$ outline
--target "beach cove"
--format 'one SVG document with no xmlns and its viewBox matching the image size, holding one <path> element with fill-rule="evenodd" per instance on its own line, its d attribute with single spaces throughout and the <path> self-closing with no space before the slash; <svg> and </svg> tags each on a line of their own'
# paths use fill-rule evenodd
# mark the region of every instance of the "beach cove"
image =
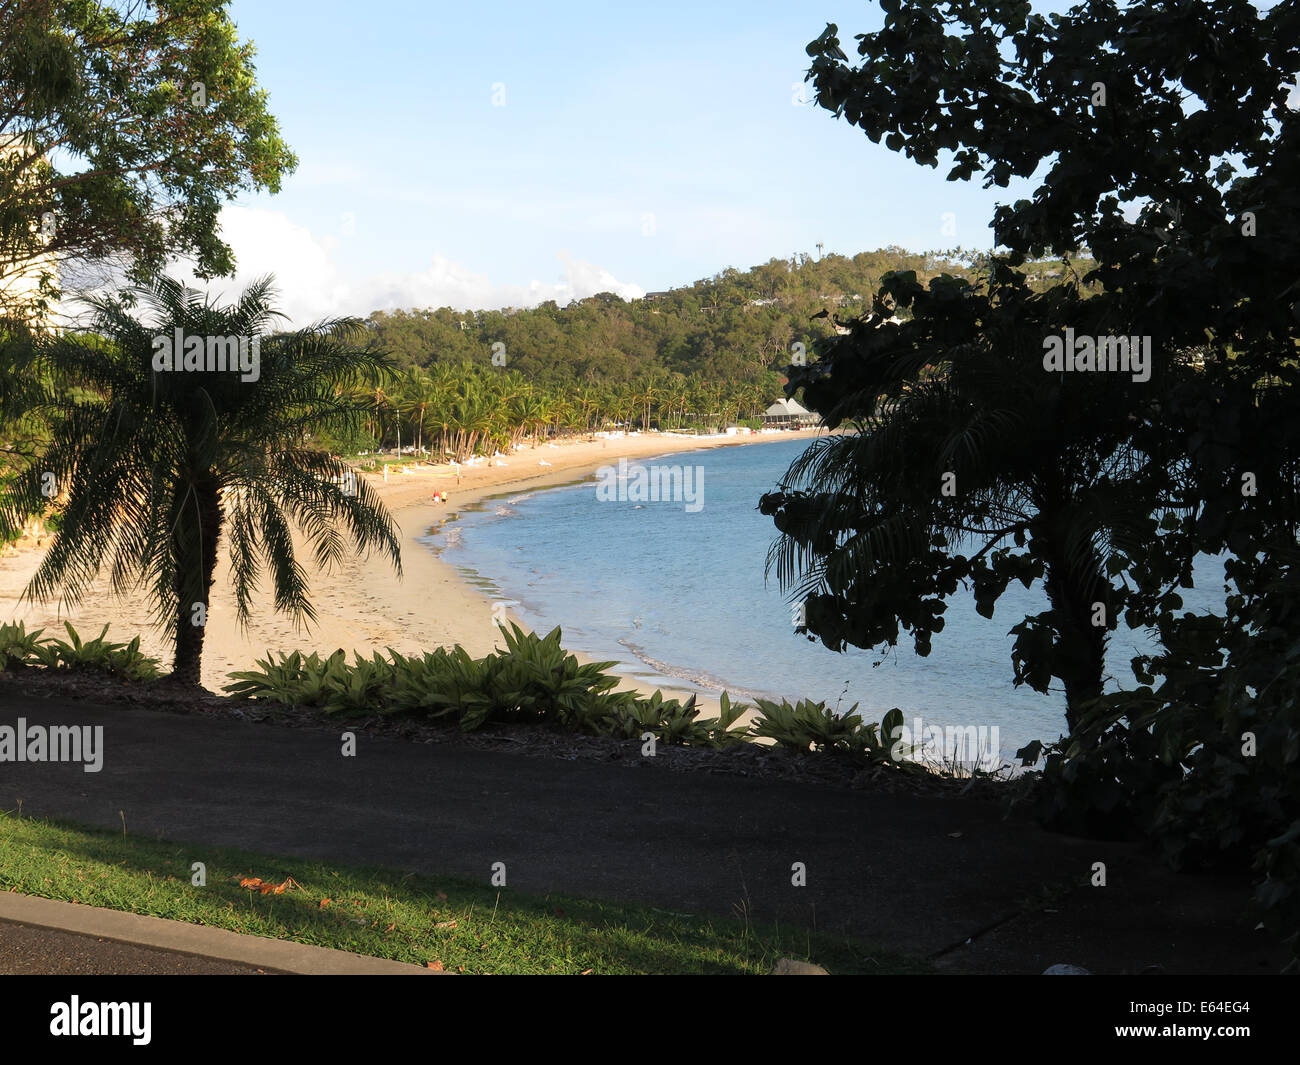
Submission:
<svg viewBox="0 0 1300 1065">
<path fill-rule="evenodd" d="M 426 543 L 429 530 L 455 518 L 458 512 L 502 491 L 533 491 L 574 481 L 620 459 L 639 460 L 691 451 L 816 438 L 824 429 L 727 436 L 645 433 L 593 439 L 573 439 L 523 448 L 502 459 L 503 465 L 413 467 L 409 473 L 365 474 L 399 526 L 403 573 L 399 576 L 384 557 L 351 555 L 329 573 L 316 569 L 298 537 L 299 558 L 310 576 L 311 599 L 317 617 L 308 629 L 296 628 L 290 617 L 274 612 L 269 576 L 258 585 L 247 627 L 237 625 L 228 566 L 221 551 L 207 616 L 202 684 L 219 693 L 233 671 L 253 668 L 257 659 L 294 650 L 330 652 L 338 648 L 368 656 L 389 648 L 406 655 L 459 644 L 476 658 L 492 651 L 500 642 L 493 597 L 466 579 L 455 565 L 439 557 Z M 101 580 L 78 606 L 61 610 L 59 602 L 29 603 L 21 595 L 39 565 L 44 549 L 20 549 L 0 558 L 0 617 L 63 638 L 65 620 L 85 639 L 94 638 L 107 623 L 109 639 L 125 641 L 139 634 L 142 650 L 169 665 L 172 649 L 156 628 L 143 595 L 113 596 L 107 580 Z M 655 687 L 629 677 L 625 686 L 649 694 Z M 435 491 L 448 494 L 447 504 L 432 502 Z M 692 689 L 664 687 L 666 693 L 680 694 Z M 716 700 L 701 698 L 706 714 Z"/>
</svg>

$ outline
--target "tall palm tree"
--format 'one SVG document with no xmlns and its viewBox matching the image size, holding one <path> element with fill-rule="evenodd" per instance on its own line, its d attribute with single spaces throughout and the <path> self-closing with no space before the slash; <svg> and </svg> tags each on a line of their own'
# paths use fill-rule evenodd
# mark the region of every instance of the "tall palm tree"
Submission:
<svg viewBox="0 0 1300 1065">
<path fill-rule="evenodd" d="M 429 371 L 429 416 L 431 430 L 435 425 L 438 430 L 437 454 L 441 455 L 451 450 L 450 445 L 451 418 L 450 411 L 452 400 L 460 375 L 458 368 L 444 364 L 434 364 Z"/>
<path fill-rule="evenodd" d="M 630 385 L 622 384 L 616 388 L 611 405 L 611 413 L 615 420 L 624 428 L 630 428 L 631 420 L 638 404 L 634 390 Z"/>
<path fill-rule="evenodd" d="M 581 431 L 585 433 L 591 430 L 594 415 L 599 405 L 598 394 L 594 388 L 584 385 L 577 390 L 574 398 L 574 402 L 580 414 L 581 420 Z"/>
<path fill-rule="evenodd" d="M 643 378 L 639 386 L 639 404 L 642 408 L 641 430 L 649 432 L 651 409 L 662 397 L 665 393 L 660 374 L 651 374 Z"/>
<path fill-rule="evenodd" d="M 452 437 L 452 448 L 457 459 L 464 460 L 474 455 L 479 441 L 490 434 L 493 403 L 479 378 L 469 377 L 462 381 L 452 399 L 448 416 Z"/>
<path fill-rule="evenodd" d="M 188 686 L 199 683 L 206 611 L 220 548 L 228 553 L 238 618 L 244 624 L 263 563 L 271 571 L 276 607 L 301 623 L 315 620 L 305 572 L 292 545 L 291 524 L 302 530 L 319 566 L 328 567 L 344 558 L 348 533 L 357 551 L 380 549 L 400 573 L 400 550 L 393 521 L 372 490 L 342 462 L 301 442 L 309 429 L 357 429 L 367 409 L 355 396 L 391 371 L 385 356 L 347 343 L 362 323 L 340 318 L 292 333 L 267 333 L 275 319 L 270 278 L 254 282 L 232 306 L 221 306 L 167 278 L 123 295 L 90 299 L 95 335 L 66 335 L 44 344 L 37 361 L 60 386 L 47 391 L 39 405 L 54 427 L 50 447 L 0 501 L 0 526 L 41 509 L 44 472 L 68 495 L 60 530 L 25 592 L 28 599 L 48 599 L 61 590 L 63 605 L 78 603 L 104 567 L 118 594 L 145 584 L 159 624 L 174 643 L 173 679 Z M 172 338 L 178 328 L 186 338 L 244 338 L 256 372 L 193 368 L 159 368 L 157 337 Z M 137 320 L 130 312 L 136 301 L 153 313 L 149 321 Z"/>
<path fill-rule="evenodd" d="M 424 452 L 423 443 L 424 422 L 430 408 L 435 400 L 433 383 L 428 373 L 420 367 L 414 367 L 407 378 L 403 404 L 416 433 L 416 454 L 422 456 Z"/>
<path fill-rule="evenodd" d="M 536 435 L 539 426 L 547 420 L 546 407 L 539 393 L 534 390 L 529 390 L 514 397 L 511 402 L 509 412 L 513 425 L 512 444 L 518 444 L 530 431 Z"/>
</svg>

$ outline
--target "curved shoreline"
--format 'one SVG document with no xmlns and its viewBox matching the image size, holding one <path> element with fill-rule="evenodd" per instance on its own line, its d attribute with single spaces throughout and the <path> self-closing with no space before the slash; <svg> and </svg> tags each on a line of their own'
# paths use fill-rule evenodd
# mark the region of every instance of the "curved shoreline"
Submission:
<svg viewBox="0 0 1300 1065">
<path fill-rule="evenodd" d="M 480 488 L 461 492 L 462 507 L 481 509 L 495 499 L 533 495 L 540 492 L 580 485 L 611 459 L 626 458 L 647 461 L 717 448 L 815 438 L 827 434 L 824 430 L 768 433 L 741 437 L 686 437 L 673 434 L 649 434 L 612 440 L 596 454 L 570 456 L 577 461 L 558 464 L 548 473 L 537 477 L 505 478 Z M 621 685 L 647 695 L 659 690 L 669 697 L 683 698 L 693 695 L 705 716 L 719 713 L 718 694 L 710 690 L 701 691 L 686 679 L 672 676 L 628 647 L 624 653 L 645 663 L 644 672 L 626 662 L 620 662 L 610 671 L 620 678 Z M 493 605 L 503 601 L 475 585 L 460 566 L 442 556 L 442 549 L 427 543 L 427 533 L 421 533 L 416 543 L 434 559 L 451 580 L 459 581 L 465 594 L 474 598 L 488 615 L 492 646 L 485 646 L 480 652 L 461 641 L 472 654 L 487 654 L 498 642 L 495 623 L 490 621 Z M 460 514 L 435 507 L 410 507 L 409 512 L 416 520 L 429 518 L 455 521 Z M 603 655 L 566 638 L 564 648 L 584 663 L 609 660 Z M 503 612 L 512 621 L 528 628 L 517 612 L 508 608 Z M 475 574 L 485 583 L 494 583 L 491 574 Z M 532 450 L 517 452 L 515 457 L 534 454 Z M 564 629 L 564 620 L 556 622 Z"/>
<path fill-rule="evenodd" d="M 610 672 L 619 676 L 625 684 L 672 694 L 697 695 L 697 702 L 715 704 L 724 690 L 733 698 L 752 702 L 755 697 L 780 698 L 776 693 L 752 691 L 740 684 L 657 660 L 624 636 L 610 636 L 598 650 L 599 635 L 589 630 L 585 637 L 565 636 L 564 647 L 583 662 L 615 660 Z M 504 612 L 510 621 L 540 633 L 558 625 L 567 633 L 572 631 L 571 621 L 539 617 L 540 612 L 504 587 L 499 577 L 456 559 L 462 545 L 454 527 L 445 529 L 443 543 L 432 543 L 433 535 L 417 537 L 423 548 L 451 567 L 470 589 L 476 590 L 492 604 L 507 604 Z M 507 517 L 499 513 L 489 513 L 503 505 L 513 508 L 515 504 L 544 493 L 574 489 L 590 484 L 593 470 L 579 476 L 567 476 L 555 483 L 520 491 L 516 488 L 486 492 L 445 518 L 443 525 L 472 518 L 476 526 Z M 693 453 L 689 451 L 648 456 L 637 461 L 651 462 L 660 457 L 685 457 Z"/>
</svg>

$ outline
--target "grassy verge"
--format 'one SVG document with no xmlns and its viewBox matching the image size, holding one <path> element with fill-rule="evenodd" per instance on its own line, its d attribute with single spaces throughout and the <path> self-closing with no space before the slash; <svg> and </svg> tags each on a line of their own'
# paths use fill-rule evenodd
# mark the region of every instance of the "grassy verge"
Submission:
<svg viewBox="0 0 1300 1065">
<path fill-rule="evenodd" d="M 605 903 L 556 895 L 536 896 L 455 879 L 274 857 L 227 848 L 185 845 L 0 812 L 0 890 L 8 890 L 420 964 L 438 963 L 447 970 L 481 974 L 592 974 L 766 973 L 780 956 L 815 961 L 835 974 L 927 972 L 924 962 L 805 930 L 752 925 L 745 921 L 670 912 L 642 905 Z M 285 887 L 279 895 L 239 885 L 248 877 Z M 197 860 L 206 864 L 206 887 L 192 886 L 192 866 Z"/>
<path fill-rule="evenodd" d="M 427 461 L 437 464 L 442 464 L 448 462 L 448 457 L 442 456 L 408 454 L 399 456 L 392 454 L 379 455 L 375 453 L 367 455 L 345 456 L 342 460 L 366 471 L 379 471 L 384 466 L 418 465 Z"/>
</svg>

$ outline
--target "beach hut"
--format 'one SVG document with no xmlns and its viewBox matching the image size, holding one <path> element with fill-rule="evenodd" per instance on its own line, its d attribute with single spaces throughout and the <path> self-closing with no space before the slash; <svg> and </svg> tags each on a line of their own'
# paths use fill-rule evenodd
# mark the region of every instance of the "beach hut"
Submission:
<svg viewBox="0 0 1300 1065">
<path fill-rule="evenodd" d="M 792 399 L 781 399 L 774 402 L 763 414 L 764 427 L 787 428 L 800 428 L 814 426 L 820 423 L 820 418 Z"/>
</svg>

